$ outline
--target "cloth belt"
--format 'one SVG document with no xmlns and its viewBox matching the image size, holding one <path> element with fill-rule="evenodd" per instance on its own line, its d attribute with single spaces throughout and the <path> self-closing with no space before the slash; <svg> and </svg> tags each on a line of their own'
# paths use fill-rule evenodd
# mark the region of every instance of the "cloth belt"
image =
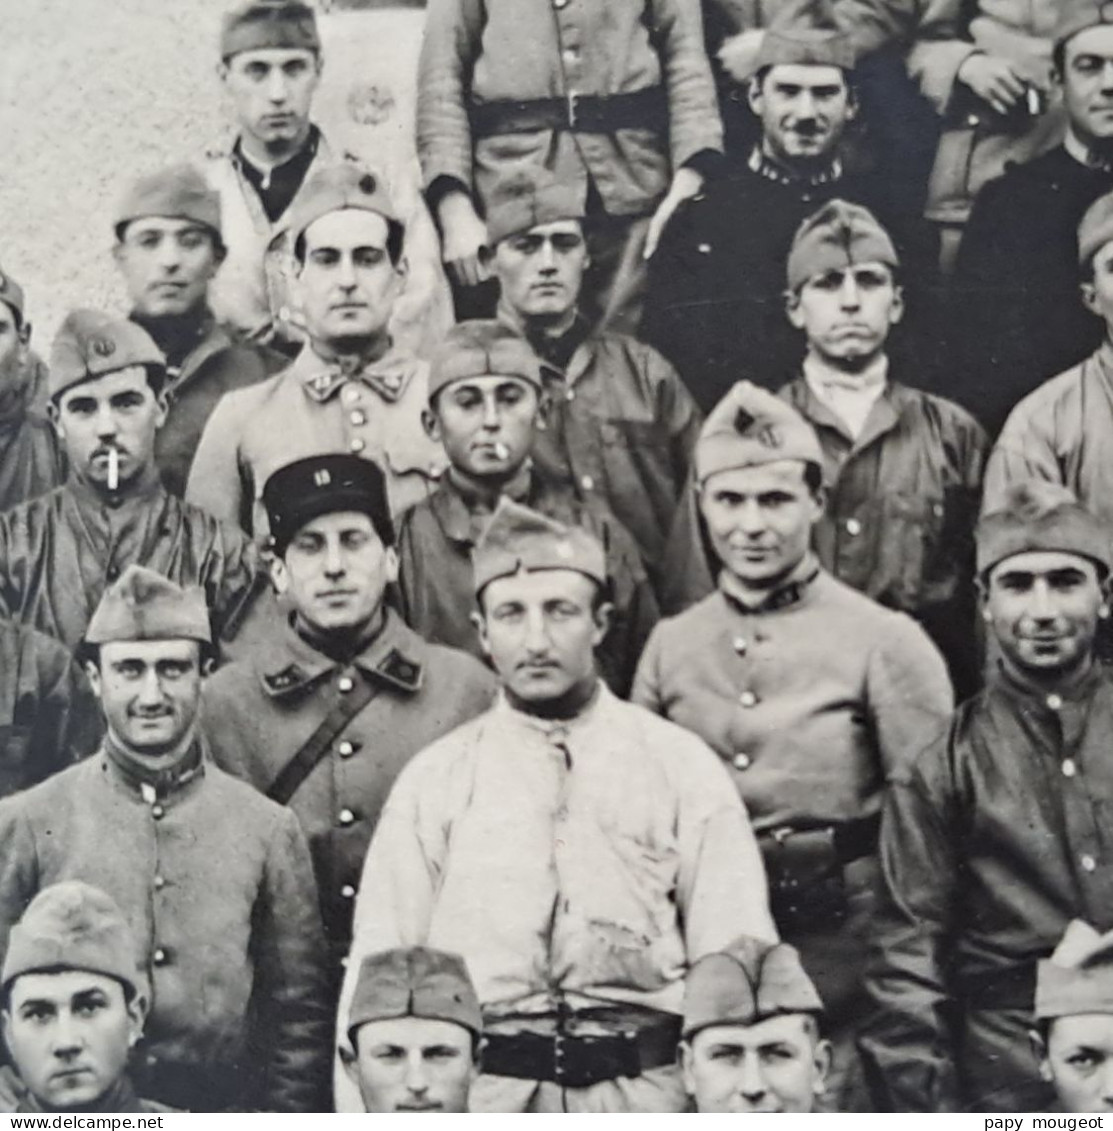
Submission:
<svg viewBox="0 0 1113 1131">
<path fill-rule="evenodd" d="M 623 1077 L 634 1078 L 652 1069 L 675 1063 L 681 1032 L 681 1019 L 678 1015 L 649 1009 L 616 1006 L 612 1009 L 573 1012 L 550 1033 L 524 1031 L 507 1034 L 485 1028 L 481 1070 L 486 1074 L 553 1083 L 569 1088 L 582 1088 Z M 597 1019 L 593 1032 L 567 1032 L 568 1024 Z M 597 1031 L 614 1025 L 616 1032 Z"/>
<path fill-rule="evenodd" d="M 469 115 L 472 134 L 477 138 L 550 129 L 589 133 L 613 133 L 622 129 L 645 129 L 662 133 L 667 132 L 669 125 L 668 103 L 663 87 L 655 86 L 632 92 L 607 95 L 581 95 L 571 92 L 562 97 L 527 100 L 503 100 L 470 104 Z"/>
<path fill-rule="evenodd" d="M 1034 1006 L 1036 975 L 1035 963 L 1028 963 L 998 970 L 980 971 L 975 974 L 957 976 L 956 981 L 961 1006 L 968 1011 L 984 1011 L 1013 1010 L 1031 1012 Z"/>
</svg>

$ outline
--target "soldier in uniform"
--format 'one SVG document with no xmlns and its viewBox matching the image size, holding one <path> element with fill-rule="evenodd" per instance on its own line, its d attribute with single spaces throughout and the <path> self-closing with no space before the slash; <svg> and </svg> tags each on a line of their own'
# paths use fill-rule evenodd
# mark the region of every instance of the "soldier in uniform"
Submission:
<svg viewBox="0 0 1113 1131">
<path fill-rule="evenodd" d="M 31 326 L 26 317 L 24 289 L 12 276 L 0 270 L 0 513 L 51 490 L 65 479 L 65 462 L 46 411 L 48 377 L 46 367 L 30 347 Z"/>
<path fill-rule="evenodd" d="M 290 227 L 311 176 L 321 170 L 343 164 L 361 172 L 370 172 L 362 158 L 326 136 L 310 115 L 324 65 L 320 36 L 313 8 L 300 0 L 247 0 L 226 13 L 221 31 L 219 75 L 234 111 L 237 133 L 231 145 L 210 150 L 206 172 L 220 196 L 228 259 L 212 290 L 216 314 L 247 335 L 263 338 L 293 354 L 303 335 L 301 319 L 289 293 L 288 261 L 295 237 Z M 378 138 L 373 172 L 388 182 L 406 221 L 405 253 L 412 268 L 404 283 L 405 299 L 393 311 L 392 332 L 410 351 L 421 352 L 426 341 L 437 339 L 451 321 L 450 297 L 439 259 L 439 242 L 421 195 L 412 144 L 395 154 Z M 401 132 L 402 122 L 394 122 L 394 133 Z"/>
<path fill-rule="evenodd" d="M 686 978 L 680 1058 L 686 1090 L 692 1097 L 698 1113 L 811 1113 L 817 1097 L 824 1094 L 831 1055 L 830 1043 L 821 1036 L 823 1004 L 793 947 L 742 936 L 717 953 L 706 955 L 693 965 Z"/>
<path fill-rule="evenodd" d="M 487 229 L 493 252 L 492 266 L 500 282 L 499 319 L 525 337 L 546 366 L 549 405 L 545 429 L 537 434 L 534 460 L 547 475 L 570 481 L 581 494 L 598 493 L 633 537 L 656 586 L 661 586 L 660 566 L 666 540 L 689 469 L 691 449 L 698 433 L 701 415 L 675 371 L 656 351 L 624 333 L 594 331 L 579 309 L 589 258 L 583 203 L 567 185 L 541 174 L 505 181 L 488 206 Z"/>
<path fill-rule="evenodd" d="M 1016 1111 L 1016 1093 L 1039 1083 L 1039 1065 L 1029 1041 L 1037 963 L 1054 949 L 1071 919 L 1082 917 L 1103 931 L 1113 928 L 1113 872 L 1105 815 L 1113 804 L 1113 770 L 1108 753 L 1113 734 L 1113 681 L 1093 653 L 1099 622 L 1108 616 L 1109 530 L 1059 485 L 1035 481 L 1013 487 L 999 508 L 983 515 L 977 531 L 977 564 L 985 617 L 999 655 L 982 693 L 960 706 L 945 732 L 895 768 L 885 802 L 880 845 L 883 885 L 871 941 L 868 987 L 877 1007 L 859 1041 L 878 1111 Z M 1020 1110 L 1039 1110 L 1041 1098 L 1033 1095 Z"/>
<path fill-rule="evenodd" d="M 344 454 L 303 459 L 273 473 L 263 493 L 272 531 L 273 582 L 292 612 L 279 633 L 209 679 L 204 694 L 206 729 L 216 762 L 297 813 L 313 854 L 336 994 L 351 939 L 352 908 L 363 860 L 381 809 L 398 772 L 420 749 L 490 706 L 495 681 L 484 665 L 456 650 L 430 644 L 408 628 L 383 596 L 398 574 L 393 531 L 382 473 L 370 460 Z"/>
<path fill-rule="evenodd" d="M 406 620 L 427 638 L 483 656 L 474 622 L 472 550 L 501 497 L 511 498 L 560 521 L 592 528 L 607 549 L 607 568 L 614 616 L 599 652 L 601 671 L 609 686 L 620 696 L 627 696 L 640 653 L 658 616 L 657 603 L 635 544 L 599 495 L 580 495 L 573 486 L 542 472 L 528 457 L 544 415 L 542 366 L 526 342 L 499 322 L 473 321 L 453 328 L 432 365 L 425 424 L 432 437 L 443 444 L 451 465 L 434 494 L 404 514 L 399 529 L 400 587 Z"/>
<path fill-rule="evenodd" d="M 259 537 L 266 535 L 266 515 L 259 499 L 272 472 L 298 458 L 347 451 L 375 461 L 385 472 L 393 514 L 428 494 L 444 466 L 444 453 L 423 431 L 420 415 L 426 404 L 427 366 L 396 346 L 388 325 L 407 273 L 402 253 L 403 227 L 385 190 L 376 177 L 346 165 L 315 172 L 306 183 L 289 224 L 289 237 L 300 268 L 297 283 L 308 339 L 293 364 L 266 381 L 226 396 L 205 426 L 185 497 L 222 519 L 240 523 Z"/>
<path fill-rule="evenodd" d="M 2 974 L 4 1038 L 19 1077 L 4 1069 L 0 1087 L 0 1112 L 42 1112 L 156 1113 L 174 1110 L 136 1095 L 127 1070 L 129 1054 L 141 1037 L 148 1007 L 147 977 L 137 962 L 139 943 L 116 902 L 102 890 L 80 881 L 63 881 L 40 890 L 10 933 Z"/>
<path fill-rule="evenodd" d="M 468 1092 L 478 1072 L 483 1021 L 476 992 L 461 957 L 424 947 L 409 947 L 368 955 L 359 968 L 347 1021 L 347 1045 L 341 1048 L 345 1068 L 358 1088 L 367 1112 L 468 1112 Z"/>
<path fill-rule="evenodd" d="M 216 321 L 209 306 L 209 287 L 227 255 L 221 233 L 220 199 L 192 166 L 175 164 L 131 183 L 116 210 L 114 256 L 128 291 L 131 319 L 146 330 L 166 359 L 166 380 L 163 390 L 168 405 L 167 418 L 156 438 L 156 461 L 168 491 L 181 497 L 205 422 L 223 393 L 258 382 L 287 363 L 281 353 L 236 340 L 231 332 Z"/>
<path fill-rule="evenodd" d="M 744 933 L 773 939 L 761 862 L 745 811 L 722 766 L 697 738 L 612 695 L 595 675 L 594 650 L 607 629 L 605 550 L 594 536 L 504 499 L 475 550 L 475 582 L 483 643 L 504 685 L 495 707 L 427 748 L 403 770 L 388 800 L 364 867 L 340 1017 L 346 1016 L 363 956 L 391 947 L 427 945 L 461 954 L 473 976 L 485 1019 L 483 1074 L 472 1089 L 471 1108 L 487 1112 L 682 1111 L 686 1103 L 676 1059 L 684 974 L 690 963 Z M 337 1092 L 340 1111 L 354 1107 L 350 1090 Z"/>
<path fill-rule="evenodd" d="M 226 642 L 238 633 L 249 611 L 260 616 L 263 606 L 256 602 L 260 578 L 254 548 L 240 530 L 226 525 L 169 494 L 161 484 L 154 456 L 157 433 L 167 414 L 161 395 L 165 362 L 154 343 L 137 324 L 80 309 L 67 316 L 55 339 L 50 366 L 51 415 L 67 452 L 70 471 L 65 485 L 0 515 L 0 614 L 54 636 L 71 648 L 77 645 L 106 588 L 133 562 L 147 566 L 183 584 L 203 586 L 218 637 Z"/>
<path fill-rule="evenodd" d="M 323 981 L 324 945 L 309 849 L 294 815 L 215 767 L 197 727 L 203 667 L 211 651 L 209 617 L 200 588 L 184 589 L 142 566 L 131 566 L 102 599 L 83 642 L 89 675 L 104 711 L 108 733 L 97 755 L 0 804 L 0 948 L 7 957 L 19 939 L 12 931 L 26 906 L 40 890 L 65 879 L 86 881 L 110 894 L 139 935 L 142 967 L 151 984 L 150 1015 L 135 1060 L 135 1081 L 140 1093 L 187 1110 L 324 1111 L 331 1027 Z"/>
<path fill-rule="evenodd" d="M 753 818 L 770 878 L 773 913 L 782 937 L 798 948 L 824 1002 L 835 1054 L 831 1099 L 848 1109 L 859 1101 L 842 1093 L 853 1078 L 853 1038 L 867 1004 L 864 988 L 864 945 L 873 927 L 873 894 L 878 875 L 877 834 L 885 777 L 944 726 L 953 702 L 944 662 L 922 629 L 909 616 L 883 608 L 823 570 L 809 548 L 813 529 L 823 515 L 822 450 L 813 430 L 788 403 L 758 387 L 740 382 L 708 419 L 695 453 L 700 506 L 721 570 L 716 591 L 680 615 L 662 621 L 653 632 L 639 667 L 632 699 L 695 733 L 724 761 Z"/>
</svg>

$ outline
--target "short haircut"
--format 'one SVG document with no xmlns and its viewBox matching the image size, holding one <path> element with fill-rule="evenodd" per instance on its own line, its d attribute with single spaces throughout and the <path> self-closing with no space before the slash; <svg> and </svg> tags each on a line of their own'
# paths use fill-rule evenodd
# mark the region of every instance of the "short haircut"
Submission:
<svg viewBox="0 0 1113 1131">
<path fill-rule="evenodd" d="M 226 255 L 227 249 L 220 232 L 199 221 L 190 221 L 193 226 L 205 232 L 215 253 L 221 256 Z M 114 230 L 116 238 L 118 244 L 123 244 L 127 229 L 139 220 L 149 217 L 132 217 L 117 224 Z M 180 217 L 166 217 L 170 219 L 189 219 Z"/>
</svg>

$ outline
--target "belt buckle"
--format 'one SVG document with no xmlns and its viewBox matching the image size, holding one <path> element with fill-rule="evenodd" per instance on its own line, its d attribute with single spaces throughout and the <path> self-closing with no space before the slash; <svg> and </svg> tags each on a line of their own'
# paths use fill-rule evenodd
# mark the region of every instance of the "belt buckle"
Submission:
<svg viewBox="0 0 1113 1131">
<path fill-rule="evenodd" d="M 568 129 L 573 130 L 576 128 L 578 121 L 577 103 L 580 95 L 573 91 L 568 91 L 565 96 L 567 125 Z"/>
</svg>

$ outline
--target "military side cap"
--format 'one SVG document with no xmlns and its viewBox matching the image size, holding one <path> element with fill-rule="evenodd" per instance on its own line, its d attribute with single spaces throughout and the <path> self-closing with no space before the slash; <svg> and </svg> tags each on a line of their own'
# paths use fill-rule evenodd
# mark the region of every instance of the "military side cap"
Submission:
<svg viewBox="0 0 1113 1131">
<path fill-rule="evenodd" d="M 410 1016 L 454 1023 L 468 1029 L 477 1037 L 482 1033 L 482 1016 L 477 996 L 463 959 L 458 955 L 418 946 L 389 950 L 368 956 L 361 962 L 347 1022 L 349 1039 L 354 1046 L 357 1028 L 369 1022 L 396 1019 Z"/>
<path fill-rule="evenodd" d="M 131 928 L 115 901 L 101 889 L 79 881 L 63 881 L 42 889 L 30 903 L 19 922 L 11 929 L 1 977 L 5 989 L 22 974 L 70 970 L 83 970 L 115 978 L 137 992 L 142 980 L 137 961 L 137 944 Z"/>
<path fill-rule="evenodd" d="M 1109 193 L 1096 200 L 1086 211 L 1078 229 L 1079 263 L 1084 268 L 1096 253 L 1113 239 L 1113 193 Z"/>
<path fill-rule="evenodd" d="M 871 212 L 861 206 L 836 199 L 823 206 L 803 221 L 796 233 L 788 256 L 786 272 L 788 289 L 795 291 L 810 279 L 834 270 L 841 270 L 856 264 L 879 262 L 895 269 L 899 266 L 899 258 L 889 235 Z"/>
<path fill-rule="evenodd" d="M 745 380 L 735 384 L 712 411 L 702 427 L 695 451 L 696 478 L 701 483 L 714 473 L 784 460 L 799 460 L 822 467 L 822 454 L 814 430 L 794 408 L 781 398 Z"/>
<path fill-rule="evenodd" d="M 503 497 L 480 538 L 473 553 L 474 583 L 477 596 L 494 580 L 519 573 L 549 570 L 571 570 L 582 573 L 602 585 L 607 583 L 605 548 L 595 536 L 579 526 L 567 525 Z"/>
<path fill-rule="evenodd" d="M 582 221 L 585 215 L 583 191 L 540 168 L 537 172 L 523 173 L 509 177 L 495 185 L 486 203 L 486 220 L 489 246 L 493 247 L 509 236 L 526 232 L 539 225 L 570 220 Z"/>
<path fill-rule="evenodd" d="M 220 45 L 221 58 L 225 60 L 246 51 L 269 49 L 302 49 L 319 52 L 321 47 L 314 10 L 308 4 L 292 0 L 254 0 L 236 7 L 227 13 L 223 20 Z"/>
<path fill-rule="evenodd" d="M 1091 27 L 1113 23 L 1113 2 L 1109 0 L 1060 0 L 1059 16 L 1054 33 L 1054 45 L 1061 45 L 1078 33 Z"/>
<path fill-rule="evenodd" d="M 1110 534 L 1096 516 L 1082 506 L 1070 490 L 1061 485 L 1040 480 L 1030 480 L 1013 485 L 1008 491 L 1001 507 L 982 516 L 976 530 L 976 568 L 979 576 L 983 576 L 997 564 L 1017 554 L 1040 551 L 1076 554 L 1091 559 L 1107 574 L 1111 566 Z"/>
<path fill-rule="evenodd" d="M 56 335 L 52 347 L 49 368 L 49 394 L 53 399 L 75 385 L 123 369 L 135 366 L 165 368 L 165 358 L 146 331 L 130 320 L 114 317 L 94 310 L 78 309 L 67 315 Z"/>
<path fill-rule="evenodd" d="M 778 9 L 765 34 L 754 61 L 754 74 L 773 66 L 785 64 L 834 66 L 850 72 L 857 62 L 852 40 L 837 23 L 830 0 L 789 0 Z"/>
<path fill-rule="evenodd" d="M 120 641 L 193 639 L 205 644 L 212 642 L 210 622 L 204 591 L 200 586 L 183 588 L 157 572 L 133 563 L 104 594 L 89 624 L 84 640 L 88 646 Z"/>
<path fill-rule="evenodd" d="M 290 238 L 295 245 L 315 221 L 335 211 L 354 209 L 375 213 L 383 217 L 389 226 L 401 234 L 404 230 L 389 196 L 377 175 L 348 162 L 328 166 L 312 173 L 305 183 L 291 214 Z"/>
<path fill-rule="evenodd" d="M 1113 1013 L 1113 931 L 1102 934 L 1080 919 L 1068 924 L 1062 939 L 1051 957 L 1040 961 L 1037 967 L 1034 1015 L 1038 1021 L 1079 1014 Z"/>
<path fill-rule="evenodd" d="M 291 540 L 306 523 L 324 514 L 351 511 L 367 514 L 384 545 L 394 544 L 394 533 L 384 472 L 373 461 L 353 454 L 340 453 L 308 457 L 281 467 L 270 475 L 264 487 L 262 498 L 276 552 L 283 555 Z"/>
<path fill-rule="evenodd" d="M 155 217 L 188 220 L 207 227 L 219 237 L 221 232 L 221 215 L 219 194 L 211 189 L 199 171 L 189 164 L 176 164 L 140 178 L 131 183 L 119 203 L 114 220 L 114 228 L 119 238 L 127 224 L 140 218 Z"/>
<path fill-rule="evenodd" d="M 18 326 L 22 326 L 25 313 L 25 298 L 23 289 L 17 281 L 0 268 L 0 301 L 4 302 L 12 311 Z"/>
<path fill-rule="evenodd" d="M 457 324 L 450 329 L 432 359 L 428 388 L 430 405 L 445 387 L 460 380 L 488 375 L 517 377 L 530 383 L 540 390 L 544 389 L 540 361 L 527 341 L 503 323 L 492 320 L 476 320 Z"/>
<path fill-rule="evenodd" d="M 785 943 L 773 943 L 742 935 L 722 951 L 704 956 L 692 966 L 686 978 L 683 1005 L 683 1033 L 686 1039 L 707 1027 L 721 1025 L 751 1025 L 778 1015 L 804 1013 L 817 1015 L 822 1013 L 823 1004 L 813 983 L 804 970 L 796 949 Z"/>
</svg>

